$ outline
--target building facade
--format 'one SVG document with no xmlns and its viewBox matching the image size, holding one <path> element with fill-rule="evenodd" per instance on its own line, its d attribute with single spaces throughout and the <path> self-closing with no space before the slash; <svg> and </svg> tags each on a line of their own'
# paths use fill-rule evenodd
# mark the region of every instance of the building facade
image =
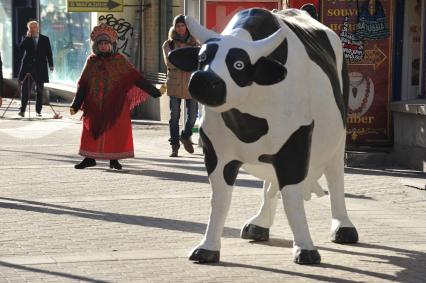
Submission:
<svg viewBox="0 0 426 283">
<path fill-rule="evenodd" d="M 0 0 L 0 50 L 3 61 L 3 72 L 8 86 L 17 86 L 16 77 L 19 67 L 21 55 L 18 45 L 26 30 L 26 22 L 31 19 L 37 19 L 40 23 L 40 32 L 50 37 L 54 54 L 55 71 L 51 75 L 51 83 L 45 86 L 48 91 L 70 100 L 86 58 L 90 53 L 89 35 L 93 26 L 103 22 L 113 26 L 119 34 L 120 39 L 118 47 L 140 71 L 152 78 L 160 77 L 165 71 L 161 47 L 163 41 L 167 39 L 167 34 L 174 16 L 181 13 L 192 15 L 208 27 L 220 32 L 232 15 L 244 8 L 260 6 L 268 9 L 289 7 L 299 8 L 305 4 L 314 4 L 318 19 L 331 28 L 341 37 L 348 56 L 351 87 L 349 101 L 348 134 L 348 146 L 355 148 L 391 148 L 396 159 L 399 163 L 418 170 L 426 171 L 426 51 L 425 45 L 426 25 L 426 0 L 342 0 L 336 1 L 314 0 L 286 0 L 282 1 L 262 0 L 253 1 L 195 0 L 129 0 L 115 1 L 123 6 L 121 12 L 67 12 L 67 0 Z M 168 96 L 150 100 L 136 109 L 133 114 L 138 118 L 167 121 L 169 117 Z M 374 22 L 381 22 L 387 31 L 375 38 L 360 32 L 364 18 Z"/>
</svg>

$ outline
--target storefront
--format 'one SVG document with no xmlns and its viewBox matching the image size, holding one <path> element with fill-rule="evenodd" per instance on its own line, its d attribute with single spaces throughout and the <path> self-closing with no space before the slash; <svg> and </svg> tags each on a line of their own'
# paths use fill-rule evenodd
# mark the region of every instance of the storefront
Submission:
<svg viewBox="0 0 426 283">
<path fill-rule="evenodd" d="M 303 4 L 312 3 L 318 10 L 319 20 L 332 29 L 340 36 L 348 63 L 350 82 L 347 137 L 347 142 L 349 146 L 357 148 L 373 148 L 393 146 L 393 154 L 395 161 L 412 168 L 426 171 L 426 62 L 425 50 L 426 20 L 425 13 L 426 9 L 424 0 L 373 0 L 307 1 L 287 0 L 289 7 L 300 8 Z"/>
<path fill-rule="evenodd" d="M 156 73 L 164 71 L 163 60 L 161 49 L 162 42 L 167 39 L 168 30 L 175 14 L 183 13 L 183 0 L 165 0 L 153 1 L 135 0 L 117 1 L 113 3 L 122 3 L 121 8 L 118 12 L 114 9 L 103 12 L 87 12 L 83 11 L 75 12 L 69 12 L 67 5 L 70 0 L 0 0 L 0 51 L 2 55 L 3 71 L 7 86 L 7 95 L 13 95 L 17 87 L 17 82 L 16 78 L 19 71 L 22 54 L 19 45 L 27 30 L 26 24 L 30 20 L 37 20 L 40 25 L 40 32 L 50 38 L 55 68 L 54 72 L 49 74 L 50 83 L 45 84 L 46 96 L 53 93 L 59 95 L 68 101 L 73 97 L 78 79 L 87 57 L 91 52 L 90 33 L 93 26 L 101 22 L 111 25 L 119 34 L 118 50 L 129 58 L 132 63 L 143 72 L 150 73 Z M 136 111 L 134 115 L 149 115 L 143 117 L 157 120 L 161 119 L 159 106 L 152 102 L 153 106 L 148 103 Z"/>
<path fill-rule="evenodd" d="M 0 1 L 0 51 L 2 59 L 3 65 L 3 74 L 5 78 L 12 78 L 12 67 L 13 63 L 12 48 L 12 1 Z"/>
</svg>

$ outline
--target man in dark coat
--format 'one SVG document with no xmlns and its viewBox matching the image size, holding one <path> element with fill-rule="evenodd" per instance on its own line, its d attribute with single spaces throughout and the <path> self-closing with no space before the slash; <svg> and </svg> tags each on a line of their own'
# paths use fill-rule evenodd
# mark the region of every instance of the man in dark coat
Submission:
<svg viewBox="0 0 426 283">
<path fill-rule="evenodd" d="M 2 104 L 3 88 L 3 78 L 2 67 L 2 63 L 1 52 L 0 54 L 0 107 Z"/>
<path fill-rule="evenodd" d="M 19 81 L 23 83 L 21 97 L 21 108 L 19 114 L 22 118 L 24 116 L 28 100 L 29 92 L 33 81 L 29 78 L 24 81 L 26 74 L 30 73 L 35 82 L 37 92 L 36 107 L 37 116 L 41 116 L 42 102 L 42 98 L 44 83 L 49 81 L 48 74 L 48 65 L 52 72 L 54 68 L 50 42 L 48 37 L 39 33 L 39 26 L 37 21 L 31 21 L 27 23 L 28 30 L 26 36 L 22 41 L 20 45 L 21 50 L 25 51 L 21 64 L 19 75 Z"/>
</svg>

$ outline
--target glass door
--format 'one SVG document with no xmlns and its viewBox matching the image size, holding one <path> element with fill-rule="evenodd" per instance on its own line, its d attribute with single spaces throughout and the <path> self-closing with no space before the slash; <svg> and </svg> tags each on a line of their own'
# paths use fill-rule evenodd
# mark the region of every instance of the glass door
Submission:
<svg viewBox="0 0 426 283">
<path fill-rule="evenodd" d="M 404 32 L 403 45 L 403 53 L 402 80 L 401 99 L 404 100 L 415 99 L 420 96 L 421 88 L 420 89 L 421 75 L 420 77 L 422 66 L 422 30 L 422 6 L 423 0 L 409 0 L 405 2 Z"/>
</svg>

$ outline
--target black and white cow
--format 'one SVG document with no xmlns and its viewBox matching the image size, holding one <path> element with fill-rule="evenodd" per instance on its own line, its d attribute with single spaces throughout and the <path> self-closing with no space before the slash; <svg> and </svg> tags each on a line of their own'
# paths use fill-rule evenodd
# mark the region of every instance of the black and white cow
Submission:
<svg viewBox="0 0 426 283">
<path fill-rule="evenodd" d="M 292 9 L 272 13 L 262 9 L 248 9 L 240 12 L 234 16 L 222 34 L 218 34 L 201 26 L 191 17 L 185 17 L 189 31 L 204 44 L 199 48 L 178 49 L 169 54 L 170 61 L 179 68 L 193 72 L 189 85 L 190 94 L 205 106 L 205 114 L 200 131 L 207 170 L 212 189 L 210 218 L 204 239 L 192 252 L 189 259 L 200 262 L 218 262 L 222 232 L 231 201 L 232 189 L 240 168 L 264 180 L 264 200 L 260 211 L 243 228 L 241 237 L 257 240 L 267 240 L 274 216 L 279 190 L 282 196 L 285 211 L 294 236 L 293 261 L 302 264 L 319 263 L 321 258 L 311 239 L 304 210 L 304 199 L 309 199 L 312 193 L 325 194 L 317 180 L 325 173 L 331 200 L 332 222 L 331 226 L 332 240 L 339 243 L 352 243 L 358 240 L 357 232 L 347 214 L 344 197 L 344 157 L 348 77 L 340 40 L 334 32 L 309 16 L 306 12 Z"/>
</svg>

